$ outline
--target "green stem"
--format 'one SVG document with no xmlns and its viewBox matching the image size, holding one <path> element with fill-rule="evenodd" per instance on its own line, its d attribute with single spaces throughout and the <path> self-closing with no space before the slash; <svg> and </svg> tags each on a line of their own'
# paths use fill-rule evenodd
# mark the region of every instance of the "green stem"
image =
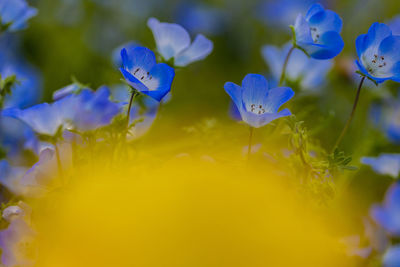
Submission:
<svg viewBox="0 0 400 267">
<path fill-rule="evenodd" d="M 128 108 L 127 112 L 126 127 L 128 130 L 130 119 L 130 115 L 131 109 L 134 99 L 136 95 L 136 91 L 133 90 L 131 94 L 131 95 Z"/>
<path fill-rule="evenodd" d="M 366 76 L 363 76 L 363 77 L 360 82 L 358 87 L 355 99 L 352 110 L 350 116 L 347 121 L 341 133 L 332 149 L 331 153 L 333 153 L 336 148 L 338 147 L 347 131 L 354 117 L 357 106 L 359 99 L 362 86 L 365 80 Z"/>
<path fill-rule="evenodd" d="M 285 79 L 286 71 L 289 60 L 291 55 L 295 48 L 295 46 L 292 46 L 289 51 L 285 59 L 284 64 L 282 70 L 281 76 L 280 78 L 279 85 L 280 87 L 283 83 Z"/>
<path fill-rule="evenodd" d="M 249 140 L 248 147 L 247 160 L 251 159 L 250 158 L 251 153 L 252 141 L 253 136 L 254 128 L 250 126 L 249 131 Z"/>
</svg>

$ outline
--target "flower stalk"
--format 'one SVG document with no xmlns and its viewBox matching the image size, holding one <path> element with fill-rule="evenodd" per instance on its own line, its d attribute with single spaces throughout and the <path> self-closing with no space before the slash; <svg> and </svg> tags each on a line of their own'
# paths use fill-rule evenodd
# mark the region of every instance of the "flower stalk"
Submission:
<svg viewBox="0 0 400 267">
<path fill-rule="evenodd" d="M 341 133 L 332 149 L 331 153 L 333 153 L 335 149 L 339 146 L 351 123 L 354 117 L 356 109 L 358 104 L 361 91 L 363 84 L 366 78 L 366 76 L 363 76 L 359 84 L 356 95 L 352 110 L 350 115 Z"/>
</svg>

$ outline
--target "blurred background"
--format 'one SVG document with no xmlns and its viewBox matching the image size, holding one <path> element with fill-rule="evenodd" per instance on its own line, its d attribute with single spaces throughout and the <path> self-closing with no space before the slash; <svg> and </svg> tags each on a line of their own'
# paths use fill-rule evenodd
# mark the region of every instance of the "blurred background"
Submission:
<svg viewBox="0 0 400 267">
<path fill-rule="evenodd" d="M 179 23 L 190 31 L 192 37 L 201 32 L 214 42 L 214 52 L 204 60 L 178 70 L 172 88 L 172 100 L 162 108 L 160 115 L 163 119 L 158 119 L 149 133 L 140 142 L 156 145 L 172 140 L 179 140 L 192 133 L 187 127 L 212 121 L 210 127 L 224 126 L 222 135 L 200 139 L 200 145 L 223 149 L 213 145 L 220 137 L 231 141 L 232 145 L 244 146 L 247 140 L 248 130 L 234 121 L 229 114 L 230 100 L 223 88 L 225 82 L 230 81 L 240 84 L 246 73 L 260 73 L 270 78 L 273 72 L 261 54 L 263 45 L 283 46 L 292 39 L 289 25 L 293 24 L 298 13 L 305 13 L 314 0 L 283 0 L 279 1 L 253 0 L 225 0 L 195 1 L 159 0 L 31 0 L 30 5 L 38 8 L 39 14 L 30 20 L 28 30 L 4 35 L 0 38 L 0 61 L 14 62 L 15 71 L 22 73 L 22 85 L 31 90 L 21 90 L 27 97 L 26 103 L 19 103 L 20 107 L 27 107 L 39 102 L 51 101 L 53 92 L 71 83 L 73 76 L 80 82 L 94 88 L 104 85 L 112 86 L 121 83 L 118 67 L 119 50 L 125 44 L 133 42 L 155 50 L 153 35 L 146 24 L 149 17 L 157 17 L 160 21 Z M 332 146 L 350 111 L 359 77 L 355 74 L 355 40 L 359 34 L 366 33 L 371 24 L 376 21 L 388 23 L 400 13 L 400 2 L 396 0 L 320 0 L 324 6 L 337 12 L 343 19 L 344 25 L 342 34 L 346 44 L 343 52 L 333 60 L 333 65 L 316 89 L 306 91 L 297 81 L 289 84 L 297 93 L 288 106 L 298 119 L 304 121 L 311 138 L 327 151 Z M 344 213 L 348 218 L 338 218 L 338 225 L 343 220 L 354 223 L 354 227 L 362 232 L 362 217 L 366 215 L 371 204 L 380 201 L 392 179 L 374 174 L 369 167 L 361 167 L 359 160 L 361 156 L 375 156 L 382 152 L 400 152 L 399 146 L 374 124 L 381 119 L 373 120 L 379 112 L 370 109 L 397 97 L 399 87 L 396 83 L 388 82 L 378 87 L 371 83 L 367 85 L 361 96 L 361 103 L 351 129 L 345 138 L 342 147 L 348 154 L 353 154 L 353 165 L 360 166 L 360 171 L 343 173 L 346 189 L 333 207 L 350 211 Z M 284 138 L 270 136 L 277 124 L 271 124 L 257 132 L 255 139 L 266 147 L 273 147 L 277 138 L 286 143 Z M 171 133 L 166 137 L 163 132 Z"/>
</svg>

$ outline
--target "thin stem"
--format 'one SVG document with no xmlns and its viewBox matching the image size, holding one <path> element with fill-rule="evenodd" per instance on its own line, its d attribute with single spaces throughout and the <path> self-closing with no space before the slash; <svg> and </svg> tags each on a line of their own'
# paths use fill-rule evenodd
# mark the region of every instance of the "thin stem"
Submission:
<svg viewBox="0 0 400 267">
<path fill-rule="evenodd" d="M 250 126 L 249 131 L 249 138 L 248 149 L 247 158 L 249 161 L 251 153 L 252 141 L 253 136 L 254 128 Z"/>
<path fill-rule="evenodd" d="M 136 95 L 136 91 L 133 90 L 131 94 L 131 95 L 128 108 L 127 113 L 127 118 L 126 127 L 128 130 L 130 119 L 130 115 L 131 109 L 133 102 L 134 99 Z"/>
<path fill-rule="evenodd" d="M 285 79 L 286 71 L 289 60 L 291 55 L 295 48 L 295 46 L 292 46 L 289 51 L 285 59 L 284 64 L 282 70 L 281 76 L 280 78 L 279 85 L 280 87 L 283 83 Z"/>
<path fill-rule="evenodd" d="M 347 121 L 342 131 L 333 148 L 332 149 L 331 153 L 333 153 L 336 148 L 338 147 L 347 131 L 354 117 L 355 112 L 356 110 L 360 95 L 361 89 L 366 77 L 364 75 L 360 82 L 358 87 L 355 100 L 353 106 L 350 116 Z"/>
<path fill-rule="evenodd" d="M 63 182 L 64 182 L 64 179 L 62 165 L 60 156 L 60 152 L 57 144 L 56 143 L 54 144 L 56 157 L 58 168 L 58 172 L 60 177 Z"/>
</svg>

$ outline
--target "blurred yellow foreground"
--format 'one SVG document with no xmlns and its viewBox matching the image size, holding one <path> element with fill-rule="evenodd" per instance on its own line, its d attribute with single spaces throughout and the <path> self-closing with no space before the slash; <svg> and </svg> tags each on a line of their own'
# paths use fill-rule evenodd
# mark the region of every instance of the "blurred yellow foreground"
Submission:
<svg viewBox="0 0 400 267">
<path fill-rule="evenodd" d="M 105 266 L 109 267 L 142 266 L 200 267 L 213 266 L 244 266 L 248 267 L 265 266 L 346 266 L 346 258 L 343 246 L 333 234 L 334 225 L 326 225 L 321 215 L 315 213 L 280 181 L 280 177 L 267 172 L 261 167 L 259 172 L 252 166 L 216 163 L 209 158 L 182 155 L 155 165 L 148 159 L 118 165 L 112 170 L 93 165 L 79 171 L 81 175 L 71 177 L 69 188 L 51 194 L 45 199 L 31 204 L 41 208 L 34 218 L 38 236 L 38 267 L 52 267 Z"/>
</svg>

